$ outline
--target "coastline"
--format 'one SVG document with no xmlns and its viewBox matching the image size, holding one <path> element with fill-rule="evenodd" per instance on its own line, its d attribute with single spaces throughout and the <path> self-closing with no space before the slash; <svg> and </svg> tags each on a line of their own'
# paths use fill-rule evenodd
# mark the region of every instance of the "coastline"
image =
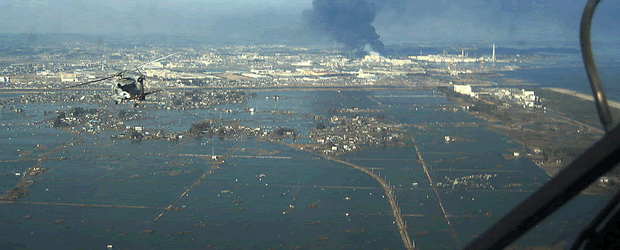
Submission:
<svg viewBox="0 0 620 250">
<path fill-rule="evenodd" d="M 590 101 L 594 101 L 594 97 L 592 95 L 584 94 L 571 90 L 562 88 L 546 87 L 542 89 L 545 89 L 550 90 L 559 93 L 568 95 L 584 100 Z M 618 109 L 620 109 L 620 102 L 615 101 L 607 100 L 609 106 Z"/>
</svg>

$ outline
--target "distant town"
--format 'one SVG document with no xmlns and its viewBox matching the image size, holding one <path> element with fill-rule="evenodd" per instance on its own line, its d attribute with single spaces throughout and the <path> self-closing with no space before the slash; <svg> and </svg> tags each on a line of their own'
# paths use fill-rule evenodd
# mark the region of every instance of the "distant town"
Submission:
<svg viewBox="0 0 620 250">
<path fill-rule="evenodd" d="M 516 127 L 528 127 L 527 123 L 518 125 L 514 115 L 538 116 L 548 112 L 548 102 L 526 83 L 522 83 L 522 88 L 504 87 L 492 79 L 504 72 L 535 66 L 535 62 L 546 61 L 553 65 L 557 56 L 546 54 L 504 54 L 501 46 L 490 44 L 489 54 L 476 52 L 480 49 L 476 45 L 438 49 L 428 48 L 426 54 L 423 47 L 415 53 L 384 57 L 376 53 L 359 56 L 335 49 L 313 49 L 283 45 L 270 45 L 190 46 L 186 47 L 150 46 L 119 47 L 108 46 L 100 40 L 93 42 L 80 40 L 51 45 L 29 45 L 17 50 L 3 52 L 0 62 L 0 84 L 6 93 L 31 93 L 18 98 L 6 98 L 1 101 L 4 108 L 20 103 L 54 103 L 77 102 L 105 105 L 110 103 L 108 92 L 111 83 L 103 80 L 84 87 L 60 90 L 66 87 L 114 75 L 121 71 L 130 70 L 141 65 L 139 72 L 147 77 L 145 89 L 163 89 L 162 94 L 153 95 L 149 100 L 157 109 L 174 110 L 187 110 L 211 108 L 228 103 L 244 103 L 253 96 L 245 92 L 262 90 L 343 88 L 352 89 L 429 89 L 458 98 L 462 106 L 454 109 L 498 118 L 504 122 L 507 134 Z M 230 136 L 242 134 L 263 137 L 308 137 L 316 144 L 304 148 L 325 155 L 338 155 L 370 146 L 407 146 L 401 130 L 408 125 L 386 123 L 371 110 L 350 109 L 335 110 L 333 117 L 316 117 L 317 127 L 307 135 L 298 134 L 291 128 L 275 128 L 246 127 L 233 122 L 211 120 L 188 131 L 192 136 L 209 135 Z M 138 109 L 117 115 L 109 114 L 103 109 L 84 110 L 75 108 L 56 111 L 56 118 L 49 121 L 51 126 L 70 130 L 77 133 L 116 130 L 124 132 L 113 138 L 138 140 L 157 139 L 176 140 L 188 135 L 134 126 L 124 125 L 124 121 L 134 119 L 142 112 Z M 540 166 L 555 166 L 546 170 L 551 176 L 569 162 L 562 153 L 546 154 L 557 150 L 530 142 L 524 137 L 520 141 L 529 147 L 535 162 Z M 577 134 L 600 134 L 594 121 L 575 123 Z M 248 106 L 243 112 L 282 112 L 273 110 L 257 110 Z M 218 108 L 224 113 L 241 111 Z M 151 62 L 170 55 L 166 60 Z M 446 135 L 446 140 L 451 141 L 456 139 Z M 514 152 L 511 157 L 518 157 L 520 153 Z M 578 148 L 585 149 L 586 142 Z"/>
<path fill-rule="evenodd" d="M 138 233 L 142 236 L 156 235 L 163 239 L 190 237 L 185 244 L 205 243 L 206 229 L 217 233 L 227 221 L 217 221 L 222 210 L 243 216 L 266 208 L 275 221 L 302 213 L 314 214 L 323 210 L 347 226 L 338 232 L 317 228 L 319 234 L 310 236 L 309 244 L 338 243 L 356 233 L 361 237 L 375 225 L 350 226 L 346 223 L 373 216 L 371 212 L 355 212 L 349 205 L 365 209 L 369 201 L 385 206 L 375 213 L 381 223 L 400 236 L 405 249 L 417 249 L 415 239 L 427 244 L 426 235 L 444 235 L 455 240 L 454 244 L 479 237 L 476 233 L 455 229 L 454 225 L 496 219 L 513 206 L 498 207 L 496 199 L 532 192 L 568 165 L 604 134 L 589 96 L 560 88 L 546 88 L 511 75 L 521 70 L 551 68 L 575 51 L 513 48 L 491 43 L 447 46 L 413 45 L 387 55 L 334 48 L 313 48 L 285 45 L 227 45 L 223 46 L 144 44 L 108 44 L 102 39 L 76 39 L 58 43 L 24 43 L 0 50 L 0 77 L 3 136 L 16 143 L 1 175 L 14 181 L 0 199 L 0 204 L 18 204 L 35 200 L 31 205 L 144 210 L 145 220 Z M 62 195 L 74 192 L 67 183 L 76 182 L 61 171 L 75 171 L 80 182 L 143 192 L 124 204 L 106 193 L 113 201 L 74 201 Z M 591 197 L 607 195 L 620 187 L 620 170 L 612 170 L 582 193 Z M 120 80 L 131 80 L 145 77 L 140 93 L 152 93 L 116 102 L 113 96 L 121 88 Z M 174 219 L 187 214 L 192 230 L 162 228 L 157 221 Z M 445 221 L 444 230 L 433 232 L 414 224 L 420 218 Z M 171 185 L 153 197 L 155 203 L 142 202 L 154 186 Z M 322 216 L 294 226 L 324 224 L 330 217 Z M 76 221 L 54 217 L 49 224 L 73 226 Z M 17 216 L 24 222 L 41 216 L 39 211 Z M 620 115 L 620 103 L 610 102 L 613 112 Z M 437 205 L 438 215 L 423 211 Z M 290 249 L 305 249 L 295 241 Z M 191 192 L 194 186 L 209 192 Z M 253 223 L 242 221 L 244 230 Z M 119 238 L 128 232 L 114 232 Z M 570 224 L 582 224 L 578 218 Z"/>
<path fill-rule="evenodd" d="M 107 46 L 101 42 L 72 41 L 57 45 L 37 45 L 29 46 L 27 51 L 4 52 L 0 61 L 0 82 L 4 89 L 59 89 L 70 85 L 116 74 L 121 71 L 130 69 L 168 55 L 176 54 L 168 59 L 151 63 L 140 68 L 141 72 L 148 77 L 149 88 L 187 88 L 196 87 L 219 88 L 294 87 L 355 86 L 395 86 L 412 87 L 427 86 L 432 87 L 450 84 L 449 78 L 464 74 L 491 73 L 506 70 L 513 70 L 530 61 L 553 58 L 553 56 L 529 55 L 509 55 L 496 53 L 501 47 L 493 45 L 492 54 L 471 55 L 470 51 L 476 52 L 478 48 L 474 46 L 463 48 L 444 49 L 438 54 L 429 54 L 421 50 L 416 54 L 383 57 L 375 53 L 363 56 L 334 49 L 313 49 L 283 45 L 241 45 L 214 47 L 208 46 L 179 47 L 172 49 L 168 47 L 144 46 L 129 48 L 120 48 Z M 108 89 L 109 85 L 104 81 L 88 86 Z M 432 53 L 438 49 L 429 49 Z"/>
</svg>

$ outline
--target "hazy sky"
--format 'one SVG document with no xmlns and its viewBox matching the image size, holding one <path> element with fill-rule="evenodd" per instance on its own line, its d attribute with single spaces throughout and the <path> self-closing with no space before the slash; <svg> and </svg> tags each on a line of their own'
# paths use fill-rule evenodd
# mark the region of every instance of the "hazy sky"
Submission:
<svg viewBox="0 0 620 250">
<path fill-rule="evenodd" d="M 185 0 L 168 1 L 160 0 L 149 0 L 138 2 L 112 0 L 104 1 L 5 0 L 0 2 L 0 33 L 44 33 L 133 34 L 199 35 L 208 36 L 215 42 L 219 40 L 238 40 L 297 41 L 307 43 L 333 41 L 332 37 L 310 27 L 303 16 L 312 8 L 312 0 L 272 0 L 258 1 L 242 0 L 234 1 L 212 0 L 199 1 Z M 382 42 L 387 44 L 424 41 L 485 41 L 489 42 L 505 40 L 522 41 L 577 41 L 579 19 L 586 1 L 566 0 L 431 0 L 405 1 L 389 0 L 326 0 L 340 3 L 366 1 L 376 10 L 373 25 Z M 595 39 L 613 43 L 620 41 L 618 36 L 620 20 L 617 16 L 620 5 L 617 1 L 603 1 L 596 13 L 594 32 Z"/>
</svg>

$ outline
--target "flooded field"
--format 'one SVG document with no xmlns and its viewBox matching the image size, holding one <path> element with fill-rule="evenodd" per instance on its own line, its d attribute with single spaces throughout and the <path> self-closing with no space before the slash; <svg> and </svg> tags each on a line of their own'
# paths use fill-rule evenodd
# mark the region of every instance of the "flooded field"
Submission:
<svg viewBox="0 0 620 250">
<path fill-rule="evenodd" d="M 116 130 L 61 129 L 52 127 L 56 110 L 69 110 L 74 107 L 105 109 L 112 117 L 124 110 L 134 110 L 133 105 L 101 106 L 76 103 L 52 104 L 19 104 L 3 107 L 0 117 L 0 168 L 0 192 L 4 195 L 24 180 L 23 173 L 36 166 L 46 171 L 28 178 L 28 195 L 0 205 L 0 248 L 23 249 L 102 249 L 109 245 L 119 249 L 334 249 L 338 248 L 403 249 L 403 243 L 387 196 L 381 184 L 368 174 L 338 160 L 368 169 L 386 181 L 392 189 L 411 239 L 419 249 L 460 249 L 550 178 L 527 157 L 508 160 L 502 155 L 522 147 L 503 134 L 486 130 L 483 121 L 473 117 L 432 91 L 261 91 L 243 104 L 225 104 L 210 108 L 179 111 L 152 108 L 148 103 L 138 110 L 140 118 L 124 121 L 125 126 L 183 134 L 196 122 L 205 120 L 235 122 L 243 126 L 264 131 L 292 128 L 298 136 L 291 138 L 270 138 L 240 134 L 233 136 L 183 136 L 174 140 L 140 140 L 116 139 L 124 132 Z M 383 123 L 404 128 L 403 147 L 364 145 L 348 153 L 324 154 L 300 149 L 296 146 L 317 143 L 307 136 L 320 123 L 333 127 L 329 120 L 334 110 L 354 109 L 358 111 L 336 115 L 381 117 Z M 515 244 L 520 247 L 553 245 L 563 241 L 571 242 L 587 222 L 606 201 L 607 196 L 579 196 L 566 207 L 534 229 Z M 458 139 L 449 142 L 445 136 Z"/>
</svg>

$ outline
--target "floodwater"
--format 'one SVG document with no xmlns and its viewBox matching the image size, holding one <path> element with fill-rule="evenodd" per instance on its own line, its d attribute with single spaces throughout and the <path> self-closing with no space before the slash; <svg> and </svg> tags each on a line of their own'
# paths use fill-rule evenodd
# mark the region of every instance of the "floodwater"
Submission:
<svg viewBox="0 0 620 250">
<path fill-rule="evenodd" d="M 379 183 L 361 171 L 308 152 L 299 151 L 276 142 L 261 141 L 255 138 L 236 139 L 216 137 L 175 141 L 111 141 L 110 136 L 122 133 L 117 131 L 77 135 L 53 128 L 44 121 L 55 117 L 43 114 L 45 110 L 64 109 L 60 105 L 22 104 L 22 113 L 15 113 L 12 107 L 4 107 L 0 116 L 0 174 L 0 190 L 3 194 L 13 188 L 22 177 L 14 175 L 40 163 L 49 171 L 33 178 L 38 182 L 29 187 L 30 195 L 13 203 L 0 205 L 0 248 L 23 249 L 102 249 L 109 245 L 116 249 L 293 249 L 334 249 L 339 248 L 402 249 L 403 245 L 386 197 Z M 521 147 L 505 135 L 489 131 L 480 126 L 460 126 L 464 124 L 485 123 L 461 111 L 445 111 L 437 109 L 453 103 L 429 91 L 317 91 L 257 92 L 258 96 L 244 104 L 217 106 L 241 112 L 233 114 L 211 109 L 179 112 L 151 109 L 142 110 L 144 118 L 125 124 L 176 132 L 188 130 L 191 123 L 205 119 L 239 120 L 243 125 L 267 129 L 291 127 L 304 136 L 321 121 L 328 125 L 328 120 L 315 120 L 313 116 L 330 117 L 329 108 L 381 109 L 387 122 L 409 124 L 406 134 L 407 147 L 389 148 L 374 147 L 341 156 L 343 160 L 372 169 L 396 187 L 396 196 L 416 247 L 423 249 L 457 249 L 464 246 L 550 178 L 527 158 L 507 160 L 501 156 Z M 518 241 L 517 246 L 538 246 L 573 240 L 579 231 L 605 202 L 608 196 L 581 196 Z M 428 168 L 452 227 L 449 226 L 413 145 L 413 136 Z M 486 174 L 491 175 L 478 186 L 448 185 L 456 178 Z M 237 149 L 209 174 L 213 160 L 198 155 L 225 155 L 233 149 Z M 112 115 L 132 106 L 107 106 Z M 445 135 L 464 140 L 446 143 Z M 257 109 L 254 115 L 243 111 L 247 106 Z M 184 192 L 202 177 L 206 176 L 183 197 Z M 285 142 L 306 143 L 308 139 L 301 138 Z M 270 113 L 272 110 L 295 112 L 291 114 Z M 65 104 L 64 108 L 84 106 L 80 104 Z M 172 203 L 176 209 L 165 211 Z M 318 240 L 326 234 L 329 240 Z M 423 129 L 412 125 L 425 125 Z"/>
</svg>

